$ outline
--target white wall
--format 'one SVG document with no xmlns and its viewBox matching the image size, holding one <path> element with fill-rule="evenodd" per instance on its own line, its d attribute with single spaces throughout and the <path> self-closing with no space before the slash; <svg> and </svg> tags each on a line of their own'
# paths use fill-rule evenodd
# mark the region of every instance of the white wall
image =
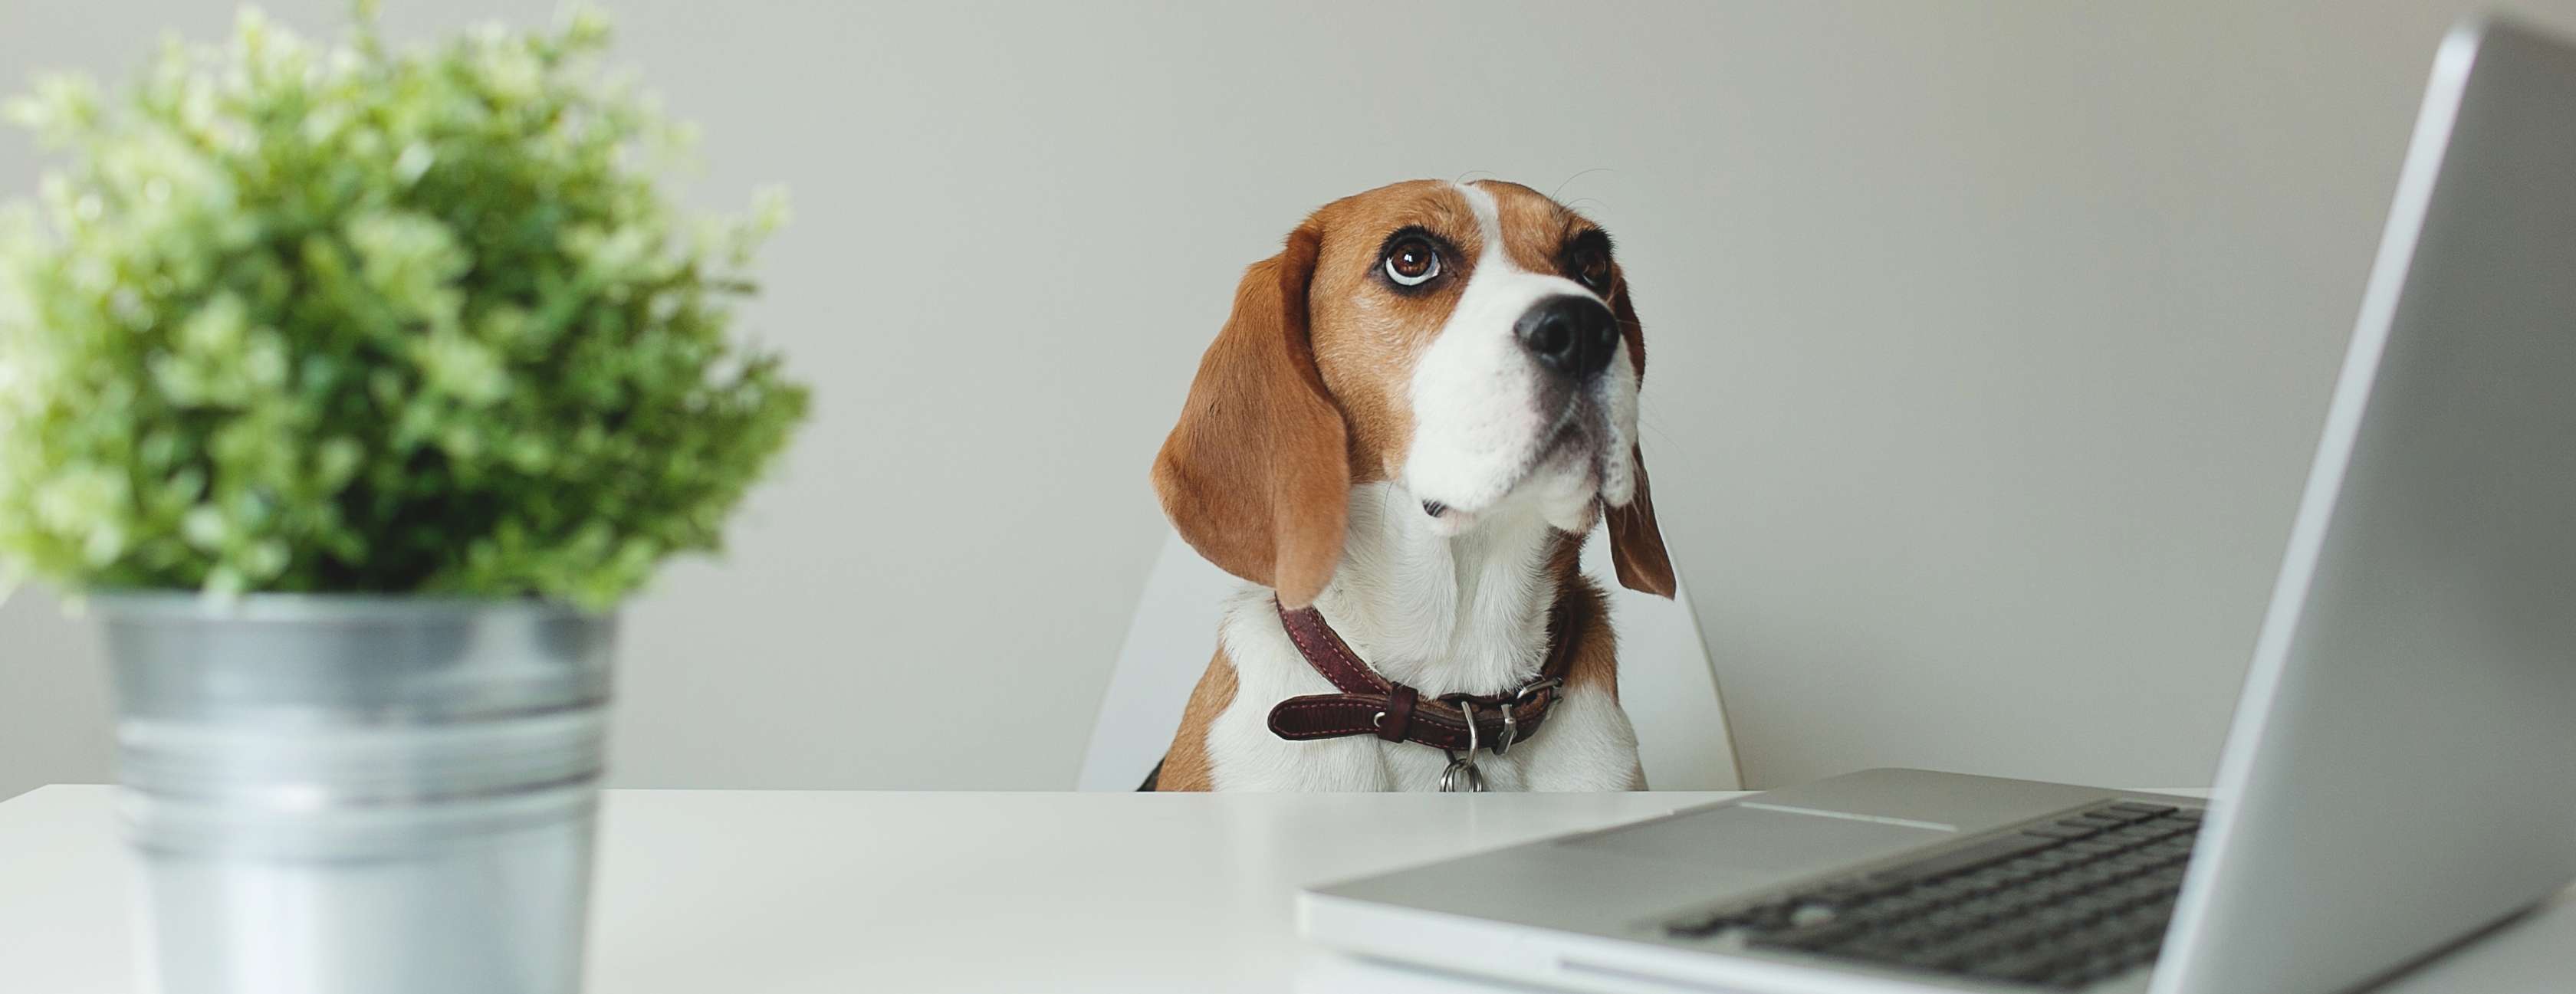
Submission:
<svg viewBox="0 0 2576 994">
<path fill-rule="evenodd" d="M 709 168 L 694 189 L 713 206 L 774 180 L 794 189 L 798 220 L 767 256 L 768 297 L 747 318 L 821 388 L 818 419 L 739 524 L 728 560 L 679 564 L 632 609 L 615 768 L 625 785 L 1064 788 L 1161 529 L 1143 474 L 1242 267 L 1321 201 L 1398 178 L 1497 175 L 1565 192 L 1617 234 L 1652 342 L 1647 443 L 1667 535 L 1698 601 L 1754 783 L 1772 785 L 1881 763 L 2132 784 L 2205 783 L 2240 677 L 2436 38 L 2463 3 L 1852 4 L 1206 5 L 749 3 L 618 2 L 624 58 L 706 131 Z M 0 607 L 0 797 L 40 782 L 107 778 L 103 695 L 91 641 L 41 595 Z M 46 65 L 123 73 L 164 25 L 207 38 L 228 22 L 227 5 L 176 0 L 8 0 L 0 9 L 0 81 Z M 389 1 L 393 29 L 412 36 L 529 4 Z M 32 190 L 34 153 L 16 132 L 0 138 L 0 192 Z M 274 13 L 307 28 L 331 24 L 339 0 L 292 0 Z M 2550 0 L 2535 16 L 2576 31 L 2576 0 Z"/>
</svg>

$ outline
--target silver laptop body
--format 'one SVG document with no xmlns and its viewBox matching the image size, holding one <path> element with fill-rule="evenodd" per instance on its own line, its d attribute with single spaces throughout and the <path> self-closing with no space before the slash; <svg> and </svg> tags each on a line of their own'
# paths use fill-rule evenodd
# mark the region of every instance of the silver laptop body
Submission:
<svg viewBox="0 0 2576 994">
<path fill-rule="evenodd" d="M 1383 959 L 1585 990 L 1836 992 L 2041 989 L 2206 994 L 2304 994 L 2351 989 L 2385 976 L 2545 899 L 2576 879 L 2576 48 L 2510 25 L 2483 20 L 2458 27 L 2442 44 L 2207 813 L 2190 799 L 1911 770 L 1873 770 L 1629 825 L 1314 889 L 1301 897 L 1301 928 L 1317 943 Z M 2036 928 L 2030 908 L 2059 914 Z"/>
</svg>

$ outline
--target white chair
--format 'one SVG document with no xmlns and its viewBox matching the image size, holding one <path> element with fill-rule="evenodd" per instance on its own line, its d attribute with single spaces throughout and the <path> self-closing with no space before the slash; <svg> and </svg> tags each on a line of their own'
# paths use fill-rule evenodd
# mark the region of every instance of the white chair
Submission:
<svg viewBox="0 0 2576 994">
<path fill-rule="evenodd" d="M 1133 791 L 1167 750 L 1189 695 L 1214 652 L 1221 601 L 1242 583 L 1208 563 L 1175 534 L 1170 534 L 1145 585 L 1097 719 L 1077 785 L 1085 791 Z M 1621 699 L 1637 731 L 1646 779 L 1653 788 L 1676 790 L 1741 790 L 1742 778 L 1716 679 L 1685 587 L 1670 601 L 1616 586 L 1603 540 L 1586 545 L 1582 567 L 1610 587 L 1612 621 L 1618 633 Z"/>
</svg>

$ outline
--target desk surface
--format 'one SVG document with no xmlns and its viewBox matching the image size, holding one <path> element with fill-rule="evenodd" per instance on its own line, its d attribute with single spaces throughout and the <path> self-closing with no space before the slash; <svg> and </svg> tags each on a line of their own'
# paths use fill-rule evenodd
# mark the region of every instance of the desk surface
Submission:
<svg viewBox="0 0 2576 994">
<path fill-rule="evenodd" d="M 1188 795 L 610 790 L 602 828 L 590 989 L 618 994 L 725 991 L 795 994 L 873 990 L 1465 991 L 1473 987 L 1358 965 L 1305 947 L 1293 932 L 1293 896 L 1298 887 L 1578 829 L 1612 825 L 1736 795 L 1708 793 L 1441 796 L 1424 794 Z M 128 871 L 107 787 L 54 785 L 0 804 L 0 989 L 67 994 L 129 994 Z M 2485 944 L 2493 954 L 2442 962 L 2389 988 L 2409 993 L 2553 990 L 2575 974 L 2576 906 L 2511 927 Z"/>
</svg>

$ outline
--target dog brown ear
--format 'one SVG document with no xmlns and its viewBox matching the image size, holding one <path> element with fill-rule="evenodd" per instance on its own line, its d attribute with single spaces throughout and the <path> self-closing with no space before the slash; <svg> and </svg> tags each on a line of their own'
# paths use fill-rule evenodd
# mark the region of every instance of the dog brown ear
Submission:
<svg viewBox="0 0 2576 994">
<path fill-rule="evenodd" d="M 1673 597 L 1678 587 L 1653 504 L 1641 446 L 1632 445 L 1634 493 L 1627 505 L 1607 507 L 1606 520 L 1615 571 L 1622 586 L 1667 598 Z M 1635 312 L 1623 273 L 1610 300 L 1641 387 L 1646 366 L 1641 324 Z"/>
<path fill-rule="evenodd" d="M 1307 319 L 1309 286 L 1320 242 L 1320 232 L 1306 225 L 1290 235 L 1281 254 L 1249 267 L 1238 287 L 1231 315 L 1204 355 L 1179 420 L 1158 454 L 1151 477 L 1165 512 L 1184 539 L 1206 558 L 1233 575 L 1274 588 L 1282 604 L 1293 609 L 1308 606 L 1330 580 L 1343 550 L 1350 478 L 1345 425 L 1315 366 Z"/>
</svg>

